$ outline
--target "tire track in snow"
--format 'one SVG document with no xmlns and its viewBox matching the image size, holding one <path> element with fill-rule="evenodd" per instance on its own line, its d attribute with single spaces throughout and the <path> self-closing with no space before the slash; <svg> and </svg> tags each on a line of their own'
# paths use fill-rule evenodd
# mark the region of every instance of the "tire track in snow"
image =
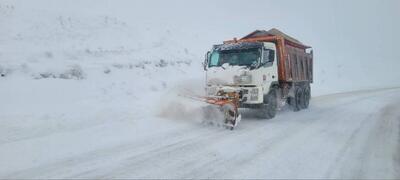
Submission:
<svg viewBox="0 0 400 180">
<path fill-rule="evenodd" d="M 281 113 L 273 120 L 263 120 L 245 119 L 235 131 L 228 131 L 223 129 L 194 126 L 189 126 L 173 129 L 163 134 L 155 134 L 151 138 L 145 137 L 138 141 L 133 141 L 129 143 L 98 150 L 59 160 L 57 162 L 43 165 L 12 173 L 5 177 L 40 178 L 58 177 L 69 178 L 83 178 L 87 177 L 108 178 L 153 178 L 162 177 L 166 178 L 201 177 L 244 177 L 251 177 L 252 173 L 263 169 L 254 169 L 255 165 L 263 165 L 267 168 L 271 168 L 271 165 L 284 165 L 285 158 L 275 157 L 277 153 L 289 157 L 296 157 L 294 151 L 304 152 L 308 150 L 316 150 L 315 144 L 308 147 L 295 147 L 311 140 L 318 143 L 321 139 L 314 139 L 332 128 L 340 128 L 337 124 L 356 117 L 352 117 L 353 109 L 346 106 L 356 106 L 365 102 L 399 93 L 399 90 L 383 90 L 371 92 L 342 94 L 336 100 L 337 95 L 330 95 L 331 98 L 321 97 L 313 98 L 316 106 L 312 105 L 310 109 L 296 113 L 291 112 Z M 354 142 L 354 138 L 363 127 L 366 120 L 361 120 L 357 126 L 350 128 L 351 134 L 347 137 L 349 142 Z M 332 158 L 348 154 L 346 150 L 338 149 Z M 345 165 L 340 158 L 337 162 L 332 160 L 325 163 L 332 163 L 341 167 Z M 347 118 L 335 120 L 339 113 Z M 289 166 L 288 171 L 296 165 L 285 164 Z M 352 143 L 345 143 L 344 147 L 352 145 Z M 321 170 L 327 169 L 322 164 Z M 292 160 L 286 159 L 290 162 L 297 162 Z M 254 177 L 268 177 L 258 175 Z M 328 99 L 327 104 L 324 99 Z M 246 149 L 246 145 L 251 147 Z M 274 169 L 264 169 L 268 171 Z"/>
<path fill-rule="evenodd" d="M 72 170 L 71 177 L 76 176 L 73 174 L 85 174 L 79 171 L 86 171 L 84 170 L 80 170 L 76 171 L 76 167 L 82 166 L 83 165 L 90 168 L 90 164 L 94 165 L 98 162 L 103 162 L 111 159 L 124 159 L 129 158 L 125 156 L 137 155 L 138 156 L 147 154 L 150 150 L 156 151 L 163 148 L 165 146 L 174 146 L 179 145 L 197 138 L 198 135 L 204 135 L 209 134 L 209 129 L 201 129 L 195 134 L 188 134 L 188 137 L 182 138 L 181 134 L 185 134 L 189 132 L 193 131 L 193 129 L 183 129 L 178 131 L 174 130 L 176 131 L 171 131 L 166 134 L 157 134 L 153 137 L 145 139 L 140 140 L 139 142 L 135 141 L 128 144 L 124 144 L 104 149 L 100 149 L 95 151 L 84 153 L 78 156 L 69 157 L 64 159 L 59 160 L 54 163 L 46 164 L 41 166 L 15 172 L 3 177 L 16 178 L 33 177 L 42 178 L 46 178 L 51 177 L 52 174 L 57 176 L 59 172 L 65 172 L 68 168 Z M 159 142 L 161 141 L 160 146 L 155 147 L 151 142 Z M 167 141 L 163 143 L 162 142 L 160 139 L 166 139 Z"/>
<path fill-rule="evenodd" d="M 272 144 L 277 143 L 281 143 L 284 138 L 289 138 L 297 134 L 295 133 L 304 129 L 297 127 L 299 126 L 295 126 L 291 129 L 287 129 L 279 134 L 275 134 L 275 136 L 267 140 L 271 140 L 271 144 L 267 143 L 264 148 L 267 149 L 271 148 Z M 228 137 L 232 139 L 238 136 L 242 139 L 250 139 L 256 135 L 260 131 L 258 129 L 268 127 L 269 124 L 264 122 L 263 125 L 255 131 L 253 129 L 249 132 L 242 133 L 238 134 L 232 134 L 233 137 Z M 185 156 L 185 153 L 193 154 L 198 156 L 199 152 L 195 148 L 187 149 L 185 148 L 194 145 L 190 144 L 184 147 L 176 147 L 178 148 L 172 151 L 176 152 L 181 156 Z M 201 164 L 204 164 L 205 167 L 209 167 L 216 166 L 227 163 L 233 164 L 228 161 L 221 161 L 219 165 L 217 161 L 212 159 L 207 163 L 202 162 Z M 117 170 L 116 174 L 122 175 L 127 173 L 138 174 L 137 171 L 138 168 L 130 168 L 126 169 L 122 167 L 121 173 Z M 226 139 L 222 138 L 212 138 L 212 142 L 206 138 L 206 146 L 211 146 L 216 143 L 220 143 Z M 163 155 L 157 154 L 157 158 L 149 158 L 148 162 L 160 161 L 164 161 L 165 159 L 159 157 L 170 157 L 167 155 Z M 203 174 L 201 172 L 209 172 L 213 169 L 207 169 L 203 171 L 199 171 L 200 167 L 196 166 L 192 172 L 186 173 L 193 177 L 193 172 L 200 172 L 199 174 Z M 313 128 L 304 123 L 303 128 L 307 129 L 311 129 Z M 172 169 L 170 170 L 164 170 L 167 172 L 171 172 L 175 168 L 170 168 L 171 164 L 165 169 Z M 192 160 L 186 160 L 186 164 L 196 164 L 195 161 L 197 160 L 193 160 L 193 162 L 187 162 Z M 134 164 L 124 165 L 127 167 L 131 167 L 137 163 L 133 160 Z M 154 172 L 150 172 L 147 170 L 143 170 L 149 172 L 150 177 L 154 176 Z M 249 161 L 255 158 L 250 158 L 246 157 L 244 161 Z M 329 116 L 337 114 L 335 112 L 331 112 Z M 207 154 L 207 152 L 200 151 L 200 155 L 201 154 Z M 177 176 L 178 178 L 185 177 L 189 176 L 184 175 L 182 176 Z M 313 120 L 319 120 L 322 118 L 318 117 Z M 274 121 L 280 121 L 284 119 L 277 119 Z M 326 111 L 326 109 L 320 110 L 321 112 Z M 197 144 L 202 143 L 202 141 L 198 141 Z M 312 123 L 312 121 L 307 121 L 308 123 Z M 261 143 L 265 144 L 264 140 L 263 142 L 258 143 L 261 144 Z M 287 135 L 288 130 L 290 133 L 288 137 L 288 133 Z M 185 149 L 184 152 L 180 149 Z M 358 99 L 362 101 L 362 98 Z M 234 164 L 240 164 L 239 162 Z M 333 121 L 330 123 L 334 123 Z"/>
<path fill-rule="evenodd" d="M 399 154 L 400 148 L 394 146 L 399 146 L 400 128 L 400 108 L 397 106 L 400 102 L 396 98 L 394 102 L 389 101 L 389 104 L 380 107 L 371 114 L 365 119 L 362 122 L 357 130 L 353 132 L 346 143 L 339 152 L 335 161 L 328 170 L 325 177 L 356 178 L 396 178 L 400 177 L 398 170 L 400 167 L 399 163 L 389 166 L 382 162 L 380 166 L 376 166 L 372 169 L 370 164 L 379 164 L 380 159 L 373 156 L 385 156 L 387 162 L 392 157 L 396 158 Z M 389 93 L 380 97 L 381 98 L 390 99 L 394 93 Z M 376 96 L 371 96 L 369 100 L 380 99 Z M 397 112 L 397 119 L 394 118 Z M 396 163 L 395 159 L 392 163 Z M 393 164 L 388 162 L 387 164 Z"/>
<path fill-rule="evenodd" d="M 244 168 L 243 165 L 248 163 L 260 156 L 267 155 L 271 149 L 272 150 L 278 149 L 283 146 L 290 146 L 289 142 L 291 139 L 295 139 L 300 133 L 302 135 L 302 139 L 309 139 L 315 136 L 319 135 L 320 132 L 323 132 L 330 128 L 332 124 L 334 124 L 338 121 L 327 121 L 330 120 L 335 120 L 333 119 L 325 119 L 324 121 L 329 122 L 323 125 L 324 129 L 321 130 L 321 127 L 304 128 L 303 131 L 296 131 L 288 130 L 290 137 L 289 136 L 282 139 L 277 139 L 275 143 L 268 144 L 267 141 L 260 141 L 260 144 L 266 144 L 265 146 L 261 146 L 260 151 L 261 153 L 248 157 L 249 156 L 240 156 L 236 159 L 230 160 L 233 162 L 227 161 L 222 161 L 217 164 L 213 164 L 205 165 L 203 170 L 198 170 L 196 174 L 204 174 L 213 170 L 214 169 L 209 167 L 222 166 L 225 164 L 229 164 L 233 166 L 227 166 L 226 171 L 218 170 L 209 177 L 223 177 L 236 178 L 241 177 L 230 176 L 231 173 L 239 171 L 242 169 L 251 169 L 249 168 Z M 342 112 L 342 114 L 351 114 L 352 110 L 342 111 L 347 109 L 340 107 L 328 108 L 324 109 L 323 115 L 329 117 L 333 117 L 337 116 L 338 112 Z M 365 101 L 365 98 L 357 98 L 357 100 L 351 100 L 352 104 Z M 365 121 L 361 121 L 360 125 L 357 129 L 361 129 Z M 260 178 L 259 176 L 254 177 L 249 174 L 245 177 Z M 314 112 L 314 114 L 318 114 L 322 111 Z M 324 119 L 318 116 L 316 119 Z M 299 117 L 300 120 L 306 120 L 303 118 Z M 192 177 L 189 172 L 188 177 Z M 206 176 L 200 176 L 203 178 L 207 178 Z M 279 176 L 274 178 L 283 178 Z M 347 120 L 351 120 L 350 116 Z M 236 165 L 241 164 L 241 167 Z M 357 131 L 353 134 L 357 134 Z M 285 140 L 287 142 L 281 142 Z M 304 126 L 309 126 L 308 124 Z M 239 160 L 242 159 L 243 161 Z M 306 132 L 311 131 L 312 132 Z"/>
</svg>

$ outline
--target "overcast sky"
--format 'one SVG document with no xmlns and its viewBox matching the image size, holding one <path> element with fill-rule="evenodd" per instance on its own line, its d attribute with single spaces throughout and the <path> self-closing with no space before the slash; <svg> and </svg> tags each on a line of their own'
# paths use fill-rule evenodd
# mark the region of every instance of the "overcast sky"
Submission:
<svg viewBox="0 0 400 180">
<path fill-rule="evenodd" d="M 174 1 L 158 6 L 157 11 L 162 12 L 160 19 L 165 22 L 178 25 L 182 28 L 195 31 L 202 37 L 204 45 L 208 43 L 217 43 L 224 39 L 235 36 L 240 37 L 256 29 L 269 29 L 275 27 L 314 47 L 316 71 L 316 80 L 320 83 L 326 83 L 331 80 L 334 87 L 342 84 L 348 87 L 354 84 L 360 86 L 378 84 L 384 82 L 388 84 L 393 83 L 400 85 L 400 74 L 398 69 L 400 65 L 400 55 L 398 51 L 400 39 L 400 1 L 379 0 L 373 1 L 367 0 L 353 1 L 346 0 L 322 1 L 318 0 L 286 1 L 277 0 L 273 1 L 249 1 L 229 0 L 227 1 L 199 1 L 195 3 L 186 1 Z M 140 9 L 151 9 L 151 7 L 144 7 Z"/>
</svg>

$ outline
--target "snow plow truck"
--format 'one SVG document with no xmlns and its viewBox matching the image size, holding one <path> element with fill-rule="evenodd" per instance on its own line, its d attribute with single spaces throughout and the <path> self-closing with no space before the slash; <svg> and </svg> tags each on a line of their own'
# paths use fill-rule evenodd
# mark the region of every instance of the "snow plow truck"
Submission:
<svg viewBox="0 0 400 180">
<path fill-rule="evenodd" d="M 214 45 L 210 51 L 205 55 L 204 68 L 206 75 L 206 96 L 202 99 L 212 106 L 217 107 L 223 113 L 224 119 L 224 124 L 232 130 L 237 125 L 241 118 L 239 112 L 239 108 L 248 108 L 255 109 L 256 116 L 265 119 L 272 119 L 283 106 L 288 105 L 294 111 L 298 111 L 302 109 L 308 108 L 311 95 L 310 83 L 313 83 L 313 52 L 310 46 L 308 46 L 274 28 L 270 30 L 257 30 L 247 35 L 240 39 L 236 39 L 224 41 L 223 44 Z"/>
</svg>

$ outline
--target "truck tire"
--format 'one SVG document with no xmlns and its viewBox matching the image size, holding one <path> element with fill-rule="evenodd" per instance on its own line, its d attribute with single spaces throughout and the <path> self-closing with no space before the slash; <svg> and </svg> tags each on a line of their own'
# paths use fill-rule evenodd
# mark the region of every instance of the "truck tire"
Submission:
<svg viewBox="0 0 400 180">
<path fill-rule="evenodd" d="M 277 103 L 278 105 L 277 98 L 277 90 L 275 89 L 271 89 L 271 90 L 268 94 L 264 96 L 264 102 L 261 107 L 261 108 L 259 111 L 259 117 L 265 119 L 271 119 L 275 117 L 277 110 Z"/>
<path fill-rule="evenodd" d="M 301 94 L 299 99 L 300 99 L 299 105 L 300 109 L 305 109 L 306 107 L 306 97 L 305 92 L 306 94 L 306 88 L 302 87 L 301 89 L 300 87 Z"/>
<path fill-rule="evenodd" d="M 296 112 L 301 110 L 302 109 L 302 105 L 301 105 L 303 101 L 302 99 L 303 95 L 303 92 L 301 88 L 297 87 L 295 90 L 294 97 L 290 97 L 289 100 L 289 104 L 292 110 Z"/>
<path fill-rule="evenodd" d="M 306 109 L 309 107 L 309 103 L 311 96 L 310 90 L 309 87 L 306 87 L 304 90 L 303 96 L 304 100 L 302 101 L 304 101 L 303 108 Z"/>
</svg>

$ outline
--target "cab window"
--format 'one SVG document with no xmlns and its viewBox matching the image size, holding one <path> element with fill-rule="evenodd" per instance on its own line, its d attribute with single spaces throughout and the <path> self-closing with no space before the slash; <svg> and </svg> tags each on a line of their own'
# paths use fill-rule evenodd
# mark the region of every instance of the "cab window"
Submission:
<svg viewBox="0 0 400 180">
<path fill-rule="evenodd" d="M 214 66 L 218 66 L 219 60 L 219 56 L 221 55 L 217 52 L 212 52 L 210 59 L 209 66 L 210 67 Z"/>
<path fill-rule="evenodd" d="M 265 65 L 272 65 L 274 60 L 275 55 L 275 51 L 270 49 L 264 49 L 263 53 L 262 64 Z"/>
</svg>

